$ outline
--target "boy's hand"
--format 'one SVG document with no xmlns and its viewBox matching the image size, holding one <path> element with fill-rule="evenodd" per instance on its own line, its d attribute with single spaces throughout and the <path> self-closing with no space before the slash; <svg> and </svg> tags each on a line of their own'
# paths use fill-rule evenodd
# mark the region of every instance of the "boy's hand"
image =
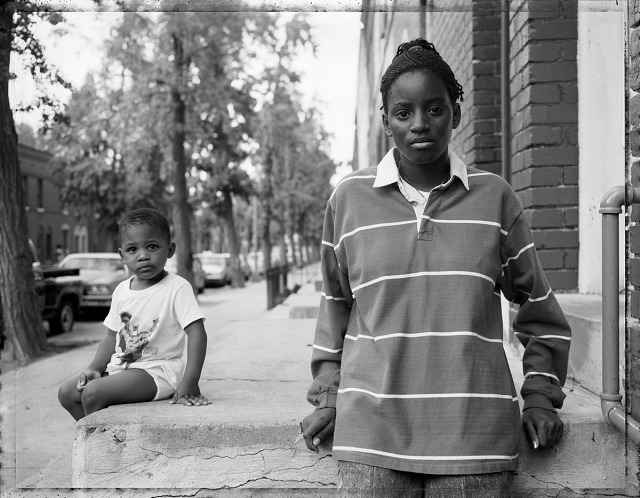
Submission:
<svg viewBox="0 0 640 498">
<path fill-rule="evenodd" d="M 178 403 L 187 406 L 198 406 L 210 404 L 210 401 L 205 397 L 201 395 L 197 382 L 188 381 L 185 378 L 179 385 L 170 402 L 170 404 L 174 404 Z"/>
<path fill-rule="evenodd" d="M 78 392 L 82 392 L 87 383 L 93 380 L 101 378 L 102 374 L 96 370 L 88 369 L 81 373 L 78 378 L 77 387 Z"/>
<path fill-rule="evenodd" d="M 551 447 L 561 440 L 563 433 L 563 422 L 555 412 L 542 408 L 529 408 L 523 412 L 522 420 L 525 431 L 532 443 L 534 449 Z"/>
<path fill-rule="evenodd" d="M 306 446 L 312 451 L 318 452 L 318 446 L 334 432 L 335 426 L 336 409 L 334 407 L 318 408 L 303 420 L 301 424 L 302 431 Z"/>
</svg>

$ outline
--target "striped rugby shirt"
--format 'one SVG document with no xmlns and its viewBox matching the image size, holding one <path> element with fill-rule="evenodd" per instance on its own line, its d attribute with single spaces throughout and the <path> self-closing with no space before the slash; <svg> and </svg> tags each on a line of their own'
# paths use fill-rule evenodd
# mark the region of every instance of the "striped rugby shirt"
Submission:
<svg viewBox="0 0 640 498">
<path fill-rule="evenodd" d="M 451 177 L 446 184 L 430 192 L 418 231 L 415 212 L 400 182 L 395 159 L 396 149 L 392 149 L 377 166 L 349 173 L 338 184 L 327 203 L 321 253 L 323 288 L 311 362 L 313 381 L 306 398 L 318 408 L 336 406 L 333 456 L 339 459 L 422 474 L 469 474 L 516 470 L 521 424 L 517 395 L 502 344 L 501 294 L 520 307 L 512 325 L 525 349 L 523 359 L 525 378 L 521 391 L 525 410 L 533 406 L 553 410 L 562 406 L 571 331 L 540 266 L 529 227 L 515 193 L 502 177 L 467 166 L 450 150 Z"/>
</svg>

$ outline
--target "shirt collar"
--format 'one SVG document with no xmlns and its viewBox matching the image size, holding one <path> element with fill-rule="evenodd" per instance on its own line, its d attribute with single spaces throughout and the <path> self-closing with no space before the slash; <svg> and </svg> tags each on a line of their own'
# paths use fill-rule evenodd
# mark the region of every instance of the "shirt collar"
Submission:
<svg viewBox="0 0 640 498">
<path fill-rule="evenodd" d="M 381 187 L 401 182 L 400 176 L 396 161 L 397 148 L 393 147 L 383 158 L 378 165 L 376 178 L 372 187 Z M 468 191 L 469 189 L 467 173 L 467 169 L 465 165 L 462 161 L 454 152 L 449 149 L 448 154 L 450 165 L 450 173 L 451 177 L 457 176 Z"/>
</svg>

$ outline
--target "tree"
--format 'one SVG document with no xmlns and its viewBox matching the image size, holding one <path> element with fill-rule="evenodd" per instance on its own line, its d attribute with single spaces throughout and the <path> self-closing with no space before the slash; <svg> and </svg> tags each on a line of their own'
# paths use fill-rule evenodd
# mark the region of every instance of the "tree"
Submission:
<svg viewBox="0 0 640 498">
<path fill-rule="evenodd" d="M 0 7 L 0 248 L 0 302 L 2 311 L 4 333 L 6 337 L 5 354 L 7 358 L 15 357 L 19 364 L 24 364 L 48 351 L 46 336 L 37 301 L 26 227 L 23 186 L 17 149 L 17 136 L 13 114 L 9 100 L 9 80 L 17 76 L 10 73 L 10 60 L 13 52 L 30 55 L 29 69 L 37 84 L 56 83 L 69 87 L 56 71 L 48 67 L 40 44 L 30 29 L 35 15 L 54 23 L 60 22 L 60 16 L 54 13 L 36 12 L 30 3 L 22 3 L 22 10 L 18 10 L 15 2 L 1 2 Z M 44 93 L 33 106 L 42 106 L 45 120 L 55 119 L 55 103 Z"/>
<path fill-rule="evenodd" d="M 270 47 L 269 62 L 262 72 L 264 92 L 262 107 L 259 112 L 255 138 L 260 146 L 255 158 L 261 167 L 262 175 L 259 196 L 262 204 L 263 220 L 263 251 L 266 270 L 271 267 L 272 229 L 271 224 L 274 220 L 278 228 L 275 237 L 280 247 L 280 257 L 283 264 L 287 262 L 285 235 L 287 231 L 287 220 L 292 212 L 291 197 L 293 195 L 291 179 L 295 167 L 293 155 L 298 145 L 298 131 L 304 112 L 300 103 L 300 97 L 297 87 L 300 81 L 300 76 L 292 64 L 299 50 L 309 46 L 315 51 L 308 22 L 303 15 L 294 15 L 283 27 L 279 36 L 273 39 Z M 292 240 L 292 230 L 288 236 Z"/>
<path fill-rule="evenodd" d="M 257 40 L 269 39 L 273 30 L 269 14 L 184 13 L 153 16 L 131 13 L 125 15 L 108 44 L 108 59 L 104 74 L 116 75 L 120 82 L 119 93 L 112 90 L 114 77 L 106 79 L 112 82 L 92 94 L 108 101 L 101 104 L 111 124 L 93 113 L 85 113 L 91 119 L 82 126 L 89 130 L 95 124 L 99 129 L 100 154 L 107 148 L 109 156 L 119 160 L 107 163 L 127 175 L 126 182 L 138 177 L 129 165 L 133 162 L 140 163 L 140 151 L 126 145 L 128 127 L 120 125 L 114 128 L 111 123 L 123 123 L 123 118 L 109 112 L 119 101 L 128 103 L 127 111 L 139 111 L 134 102 L 145 102 L 154 112 L 134 114 L 136 122 L 144 124 L 148 141 L 165 166 L 174 212 L 174 237 L 177 244 L 178 272 L 189 279 L 191 275 L 191 226 L 193 203 L 189 201 L 191 180 L 205 173 L 207 181 L 215 182 L 215 189 L 204 189 L 219 194 L 224 201 L 218 208 L 224 216 L 231 245 L 232 265 L 236 272 L 235 284 L 242 285 L 233 211 L 233 196 L 246 194 L 240 164 L 247 153 L 242 146 L 249 135 L 248 122 L 254 106 L 250 91 L 249 77 L 241 64 Z M 77 184 L 96 177 L 95 168 L 78 168 Z M 87 144 L 76 137 L 75 141 L 88 157 Z M 79 137 L 93 136 L 79 128 Z M 111 204 L 119 209 L 123 202 Z M 74 164 L 67 161 L 66 168 Z"/>
<path fill-rule="evenodd" d="M 117 241 L 118 223 L 124 212 L 136 207 L 152 207 L 164 211 L 168 203 L 166 193 L 166 174 L 163 170 L 159 141 L 154 129 L 144 125 L 151 120 L 152 105 L 141 101 L 118 86 L 114 86 L 113 79 L 105 69 L 99 77 L 89 75 L 83 86 L 75 92 L 65 110 L 64 119 L 55 124 L 45 136 L 46 149 L 54 155 L 54 162 L 63 203 L 67 206 L 96 218 L 99 227 Z"/>
</svg>

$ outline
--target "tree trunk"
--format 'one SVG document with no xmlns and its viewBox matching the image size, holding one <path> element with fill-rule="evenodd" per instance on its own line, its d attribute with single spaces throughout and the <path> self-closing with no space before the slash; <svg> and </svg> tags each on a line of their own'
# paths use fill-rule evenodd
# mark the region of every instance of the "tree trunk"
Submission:
<svg viewBox="0 0 640 498">
<path fill-rule="evenodd" d="M 273 164 L 273 155 L 272 150 L 268 152 L 265 164 L 265 190 L 263 206 L 264 204 L 264 219 L 262 239 L 263 239 L 263 255 L 265 278 L 266 276 L 266 271 L 272 268 L 271 257 L 272 248 L 271 239 L 271 232 L 272 206 L 273 189 L 271 185 Z"/>
<path fill-rule="evenodd" d="M 174 125 L 172 144 L 172 151 L 174 171 L 174 207 L 173 211 L 174 231 L 174 240 L 176 244 L 177 269 L 178 273 L 194 285 L 191 239 L 191 220 L 186 181 L 186 160 L 184 147 L 185 139 L 186 115 L 186 107 L 180 91 L 185 72 L 185 66 L 182 42 L 178 34 L 173 34 L 175 83 L 171 92 L 173 108 Z"/>
<path fill-rule="evenodd" d="M 288 237 L 290 242 L 291 254 L 292 264 L 294 267 L 298 267 L 298 261 L 299 261 L 297 245 L 295 239 L 295 231 L 293 222 L 289 220 L 288 227 Z"/>
<path fill-rule="evenodd" d="M 47 352 L 48 348 L 45 332 L 37 300 L 32 265 L 28 243 L 27 221 L 24 205 L 23 183 L 17 151 L 17 136 L 8 94 L 9 74 L 13 20 L 13 8 L 11 3 L 5 3 L 0 6 L 0 303 L 2 311 L 4 333 L 6 337 L 5 352 L 22 365 Z"/>
<path fill-rule="evenodd" d="M 222 190 L 223 194 L 225 211 L 225 221 L 227 229 L 228 242 L 229 244 L 232 273 L 232 287 L 236 288 L 240 288 L 244 287 L 244 275 L 240 266 L 239 253 L 238 238 L 236 233 L 233 209 L 233 202 L 230 189 L 228 185 L 225 185 Z"/>
</svg>

